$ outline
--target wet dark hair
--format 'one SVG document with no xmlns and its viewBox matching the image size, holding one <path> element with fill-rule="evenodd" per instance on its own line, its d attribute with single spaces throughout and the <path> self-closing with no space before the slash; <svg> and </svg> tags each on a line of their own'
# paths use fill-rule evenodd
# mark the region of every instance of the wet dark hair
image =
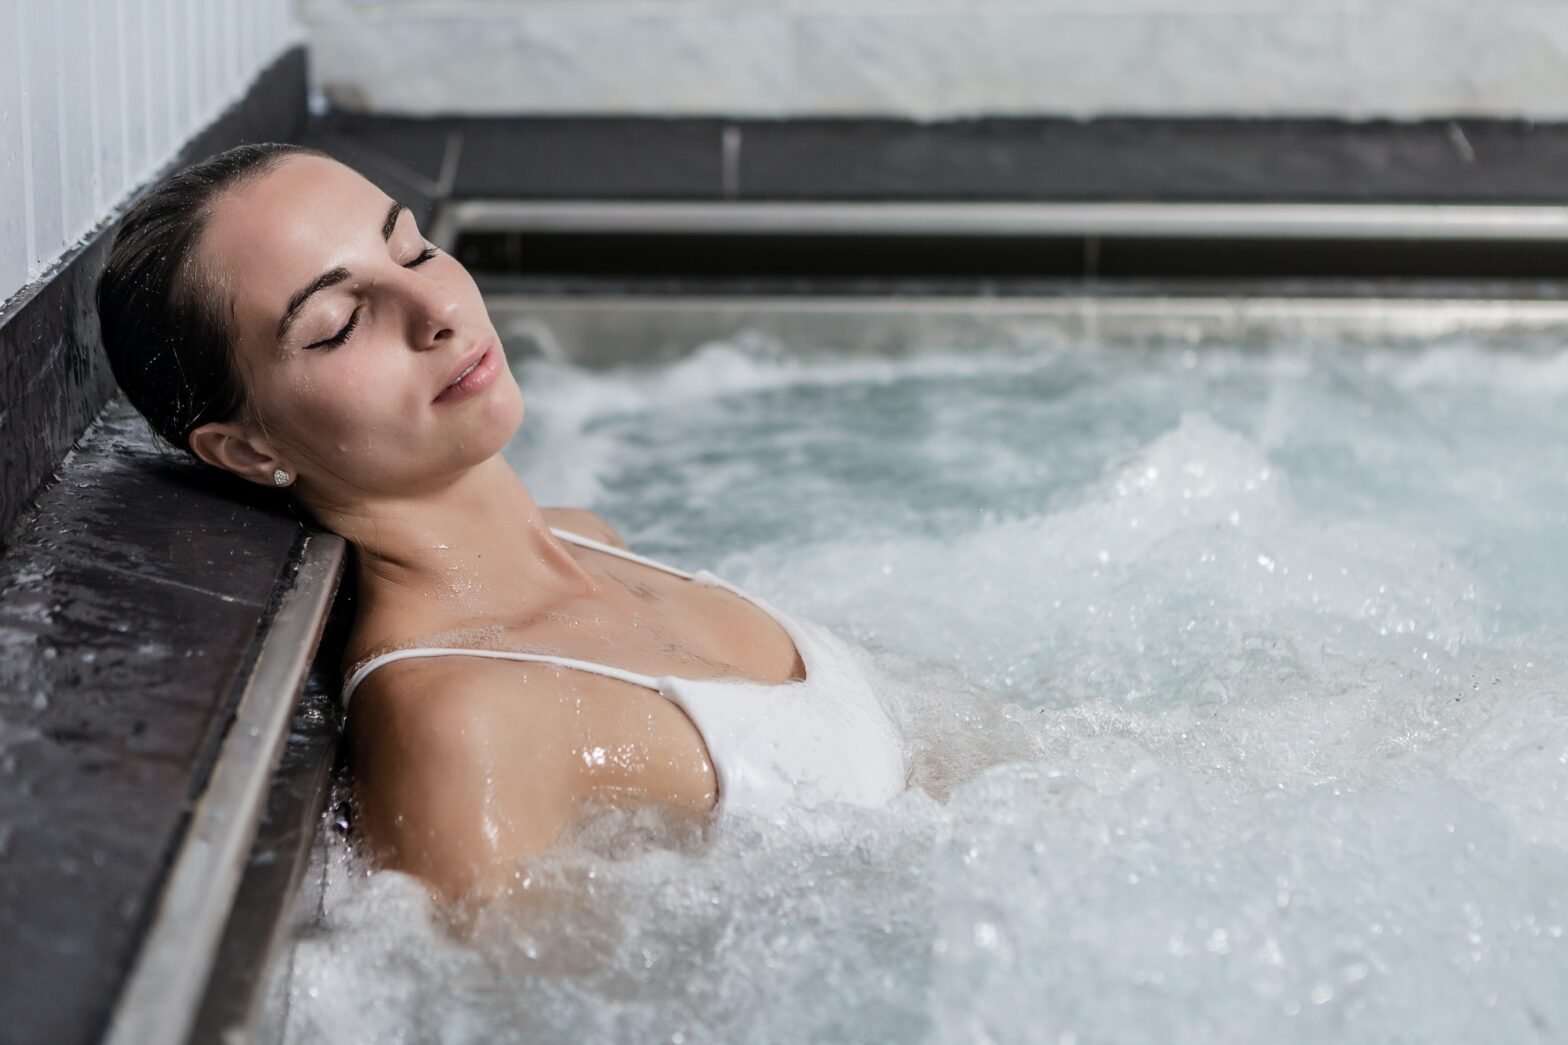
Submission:
<svg viewBox="0 0 1568 1045">
<path fill-rule="evenodd" d="M 248 403 L 247 392 L 235 359 L 231 304 L 195 262 L 194 249 L 205 231 L 214 201 L 220 194 L 269 171 L 291 155 L 328 155 L 316 149 L 287 143 L 257 143 L 237 146 L 171 173 L 128 210 L 121 221 L 95 292 L 102 341 L 113 375 L 129 401 L 161 439 L 194 458 L 188 440 L 191 432 L 205 423 L 232 420 Z"/>
</svg>

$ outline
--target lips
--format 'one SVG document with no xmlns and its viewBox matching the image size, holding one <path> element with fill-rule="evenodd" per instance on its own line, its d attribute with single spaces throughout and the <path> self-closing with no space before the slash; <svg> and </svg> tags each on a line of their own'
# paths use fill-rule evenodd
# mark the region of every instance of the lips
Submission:
<svg viewBox="0 0 1568 1045">
<path fill-rule="evenodd" d="M 454 369 L 449 373 L 446 383 L 438 390 L 437 399 L 476 367 L 495 343 L 492 339 L 486 338 L 479 343 L 455 365 Z"/>
</svg>

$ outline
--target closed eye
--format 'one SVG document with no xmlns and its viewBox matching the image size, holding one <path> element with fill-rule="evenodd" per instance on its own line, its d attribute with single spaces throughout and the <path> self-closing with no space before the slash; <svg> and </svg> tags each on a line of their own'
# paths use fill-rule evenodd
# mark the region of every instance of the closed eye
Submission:
<svg viewBox="0 0 1568 1045">
<path fill-rule="evenodd" d="M 351 334 L 357 325 L 360 310 L 357 306 L 349 320 L 337 334 L 330 338 L 306 346 L 307 349 L 325 348 L 329 349 L 343 344 Z"/>
<path fill-rule="evenodd" d="M 330 349 L 341 345 L 348 339 L 357 325 L 360 309 L 356 308 L 345 326 L 330 338 L 307 345 L 307 349 L 325 348 Z M 411 268 L 424 263 L 439 253 L 439 249 L 432 245 L 427 247 L 403 266 Z"/>
</svg>

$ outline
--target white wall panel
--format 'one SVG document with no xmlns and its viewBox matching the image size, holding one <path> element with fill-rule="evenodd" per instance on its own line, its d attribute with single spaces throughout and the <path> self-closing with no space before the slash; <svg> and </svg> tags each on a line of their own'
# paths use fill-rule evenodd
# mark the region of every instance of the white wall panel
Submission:
<svg viewBox="0 0 1568 1045">
<path fill-rule="evenodd" d="M 125 132 L 123 46 L 116 20 L 116 0 L 87 0 L 88 16 L 84 27 L 87 59 L 85 70 L 90 80 L 91 94 L 89 106 L 94 154 L 91 161 L 95 174 L 92 217 L 108 212 L 114 201 L 110 187 L 123 184 L 127 162 L 128 144 Z"/>
<path fill-rule="evenodd" d="M 53 267 L 61 256 L 112 214 L 128 195 L 167 164 L 183 144 L 248 89 L 255 75 L 301 37 L 290 0 L 0 0 L 0 303 Z"/>
<path fill-rule="evenodd" d="M 1014 0 L 301 0 L 301 14 L 311 30 L 313 80 L 337 105 L 388 112 L 725 114 L 734 115 L 892 115 L 933 118 L 982 114 L 1320 116 L 1415 118 L 1473 115 L 1568 119 L 1568 0 Z"/>
<path fill-rule="evenodd" d="M 172 0 L 167 12 L 168 28 L 171 45 L 170 63 L 175 75 L 173 89 L 176 93 L 171 124 L 177 128 L 193 126 L 196 118 L 195 103 L 198 87 L 196 78 L 200 57 L 197 44 L 199 28 L 195 21 L 202 6 L 194 0 Z"/>
<path fill-rule="evenodd" d="M 24 95 L 20 67 L 20 16 L 17 0 L 0 0 L 0 142 L 8 143 L 6 148 L 0 148 L 0 295 L 26 283 L 29 257 L 25 209 L 25 159 L 21 148 Z"/>
<path fill-rule="evenodd" d="M 59 10 L 53 3 L 21 0 L 20 65 L 23 75 L 23 150 L 27 187 L 24 196 L 28 204 L 28 267 L 30 277 L 43 271 L 47 260 L 58 256 L 65 242 L 61 152 L 61 113 L 58 66 L 61 59 L 56 28 Z"/>
<path fill-rule="evenodd" d="M 153 81 L 154 104 L 158 111 L 160 133 L 154 142 L 154 155 L 169 155 L 176 149 L 177 128 L 181 127 L 182 69 L 175 56 L 181 52 L 181 44 L 174 26 L 177 19 L 175 7 L 181 0 L 150 0 L 146 5 L 148 13 L 147 33 L 153 42 L 153 59 L 149 68 Z"/>
<path fill-rule="evenodd" d="M 106 0 L 114 11 L 114 34 L 119 40 L 119 47 L 110 47 L 119 59 L 119 76 L 114 89 L 119 95 L 119 141 L 108 140 L 104 149 L 118 149 L 121 160 L 121 175 L 120 179 L 103 178 L 104 211 L 113 205 L 115 192 L 132 181 L 132 171 L 144 171 L 152 162 L 152 116 L 151 69 L 147 69 L 147 41 L 143 13 L 128 0 Z"/>
<path fill-rule="evenodd" d="M 87 22 L 92 14 L 90 0 L 58 0 L 54 3 L 57 59 L 50 71 L 55 80 L 60 109 L 60 173 L 63 222 L 62 238 L 45 252 L 41 250 L 37 269 L 47 267 L 67 244 L 97 223 L 97 149 L 94 131 L 97 103 L 95 80 L 102 68 L 91 68 Z"/>
</svg>

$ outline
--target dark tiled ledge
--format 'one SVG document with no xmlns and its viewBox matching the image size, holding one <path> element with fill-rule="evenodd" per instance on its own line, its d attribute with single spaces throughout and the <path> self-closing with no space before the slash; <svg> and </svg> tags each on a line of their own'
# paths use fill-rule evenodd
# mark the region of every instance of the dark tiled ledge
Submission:
<svg viewBox="0 0 1568 1045">
<path fill-rule="evenodd" d="M 201 791 L 278 599 L 289 588 L 305 529 L 288 511 L 268 505 L 212 469 L 171 459 L 123 400 L 115 399 L 82 439 L 0 560 L 0 843 L 6 872 L 0 884 L 0 1008 L 9 1019 L 1 1038 L 20 1041 L 85 1042 L 98 1039 L 149 919 L 193 801 Z"/>
<path fill-rule="evenodd" d="M 934 122 L 849 118 L 745 119 L 614 117 L 405 117 L 334 113 L 310 124 L 307 139 L 361 168 L 390 192 L 412 195 L 425 208 L 440 198 L 683 200 L 1054 200 L 1058 201 L 1487 203 L 1554 204 L 1568 202 L 1568 124 L 1469 118 L 1407 122 L 1311 119 L 983 118 Z"/>
</svg>

